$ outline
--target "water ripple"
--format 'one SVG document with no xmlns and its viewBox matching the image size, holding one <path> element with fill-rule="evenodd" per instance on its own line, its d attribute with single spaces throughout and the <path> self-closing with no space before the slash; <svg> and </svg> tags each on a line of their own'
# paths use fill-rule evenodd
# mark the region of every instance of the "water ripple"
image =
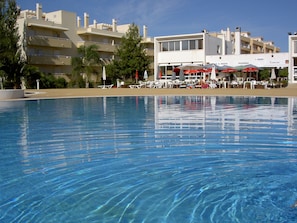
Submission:
<svg viewBox="0 0 297 223">
<path fill-rule="evenodd" d="M 6 222 L 169 222 L 295 222 L 297 213 L 291 206 L 297 198 L 297 162 L 296 117 L 288 116 L 287 100 L 277 104 L 261 104 L 254 98 L 233 98 L 236 104 L 229 98 L 215 98 L 195 96 L 191 97 L 137 97 L 84 99 L 28 101 L 22 110 L 18 108 L 7 113 L 7 117 L 14 117 L 21 112 L 24 118 L 9 122 L 1 142 L 0 153 L 0 190 L 5 192 L 0 194 L 0 222 Z"/>
</svg>

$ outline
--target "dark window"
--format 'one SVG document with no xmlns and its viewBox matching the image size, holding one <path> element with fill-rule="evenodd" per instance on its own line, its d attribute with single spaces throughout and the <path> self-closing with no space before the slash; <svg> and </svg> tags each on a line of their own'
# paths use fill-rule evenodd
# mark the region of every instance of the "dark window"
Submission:
<svg viewBox="0 0 297 223">
<path fill-rule="evenodd" d="M 203 49 L 203 39 L 199 39 L 198 42 L 198 49 Z"/>
<path fill-rule="evenodd" d="M 297 66 L 297 58 L 293 58 L 293 66 Z"/>
<path fill-rule="evenodd" d="M 293 44 L 294 50 L 293 48 L 294 53 L 297 53 L 297 41 L 294 41 Z"/>
<path fill-rule="evenodd" d="M 189 43 L 190 50 L 195 50 L 196 48 L 196 40 L 190 40 Z"/>
<path fill-rule="evenodd" d="M 160 44 L 162 44 L 162 51 L 168 51 L 168 42 L 164 42 Z"/>
</svg>

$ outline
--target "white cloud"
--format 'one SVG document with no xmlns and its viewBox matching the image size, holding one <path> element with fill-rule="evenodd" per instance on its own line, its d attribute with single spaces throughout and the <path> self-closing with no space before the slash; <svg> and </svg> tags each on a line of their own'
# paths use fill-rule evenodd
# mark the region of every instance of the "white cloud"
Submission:
<svg viewBox="0 0 297 223">
<path fill-rule="evenodd" d="M 148 1 L 126 0 L 119 3 L 110 8 L 110 12 L 109 13 L 119 20 L 119 24 L 123 22 L 128 23 L 134 22 L 140 25 L 157 25 L 161 19 L 170 15 L 170 11 L 177 7 L 180 2 L 179 0 L 168 1 L 166 0 L 154 0 Z"/>
</svg>

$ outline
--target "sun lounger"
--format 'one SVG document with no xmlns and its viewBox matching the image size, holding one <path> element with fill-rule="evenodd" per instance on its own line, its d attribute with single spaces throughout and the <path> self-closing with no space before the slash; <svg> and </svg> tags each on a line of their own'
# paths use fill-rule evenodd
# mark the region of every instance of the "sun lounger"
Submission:
<svg viewBox="0 0 297 223">
<path fill-rule="evenodd" d="M 113 84 L 109 84 L 111 85 L 99 85 L 96 87 L 103 89 L 111 89 L 113 86 Z"/>
<path fill-rule="evenodd" d="M 138 89 L 145 87 L 146 87 L 146 84 L 142 82 L 140 84 L 134 85 L 129 85 L 130 88 L 133 89 L 137 88 Z"/>
</svg>

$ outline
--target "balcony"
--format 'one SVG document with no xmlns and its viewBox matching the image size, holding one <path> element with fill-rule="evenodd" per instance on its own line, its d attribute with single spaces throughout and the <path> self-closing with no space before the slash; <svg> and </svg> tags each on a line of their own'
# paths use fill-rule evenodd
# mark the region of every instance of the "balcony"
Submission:
<svg viewBox="0 0 297 223">
<path fill-rule="evenodd" d="M 241 45 L 241 52 L 245 54 L 248 53 L 250 53 L 251 49 L 250 50 L 250 45 Z"/>
<path fill-rule="evenodd" d="M 104 52 L 108 52 L 113 53 L 115 51 L 116 47 L 115 45 L 107 44 L 108 43 L 103 43 L 91 41 L 81 41 L 77 43 L 77 47 L 79 48 L 79 47 L 84 45 L 85 46 L 96 45 L 98 47 L 98 51 Z"/>
<path fill-rule="evenodd" d="M 30 64 L 39 65 L 58 65 L 62 66 L 67 65 L 71 65 L 71 58 L 70 56 L 58 55 L 30 55 L 28 56 L 29 62 Z"/>
<path fill-rule="evenodd" d="M 152 49 L 146 48 L 145 51 L 147 56 L 153 57 L 154 55 L 154 49 Z"/>
<path fill-rule="evenodd" d="M 115 32 L 107 30 L 98 29 L 89 27 L 90 28 L 79 28 L 77 29 L 77 33 L 78 35 L 91 36 L 100 36 L 111 37 L 119 39 L 121 39 L 124 34 L 124 33 Z"/>
<path fill-rule="evenodd" d="M 46 36 L 29 36 L 28 39 L 28 45 L 35 46 L 41 46 L 59 48 L 71 48 L 71 42 L 69 39 L 56 37 Z"/>
</svg>

